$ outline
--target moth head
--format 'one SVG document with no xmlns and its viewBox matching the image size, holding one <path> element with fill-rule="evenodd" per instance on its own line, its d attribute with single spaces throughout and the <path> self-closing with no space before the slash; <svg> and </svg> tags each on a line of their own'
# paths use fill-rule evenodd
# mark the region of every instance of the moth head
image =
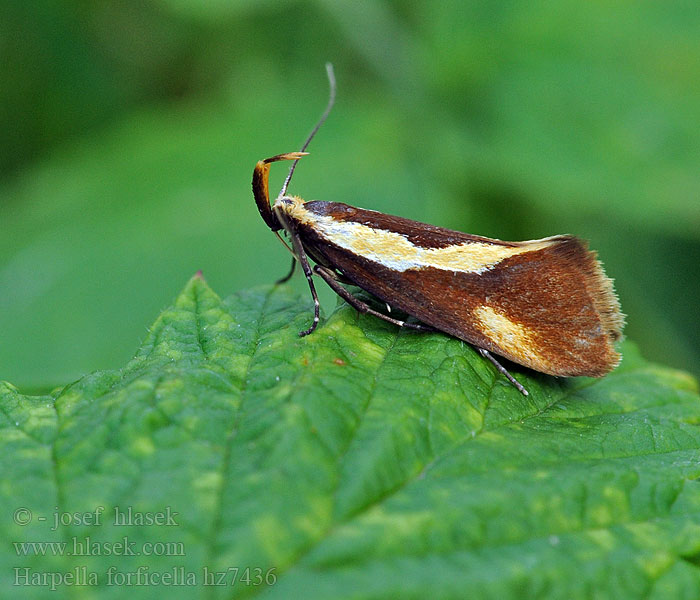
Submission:
<svg viewBox="0 0 700 600">
<path fill-rule="evenodd" d="M 307 211 L 303 208 L 304 202 L 300 197 L 296 196 L 281 195 L 276 200 L 272 207 L 272 211 L 276 216 L 282 225 L 284 226 L 285 222 L 291 219 L 297 221 L 302 220 L 302 215 Z"/>
<path fill-rule="evenodd" d="M 278 196 L 274 204 L 274 207 L 288 207 L 294 204 L 296 198 L 288 195 Z"/>
</svg>

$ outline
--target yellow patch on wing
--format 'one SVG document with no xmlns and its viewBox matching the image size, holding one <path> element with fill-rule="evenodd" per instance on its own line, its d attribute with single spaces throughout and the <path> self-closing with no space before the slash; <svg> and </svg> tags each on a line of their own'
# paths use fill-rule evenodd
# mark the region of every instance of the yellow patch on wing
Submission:
<svg viewBox="0 0 700 600">
<path fill-rule="evenodd" d="M 553 243 L 549 241 L 533 241 L 521 246 L 503 246 L 495 244 L 480 242 L 469 242 L 438 249 L 422 249 L 423 258 L 426 266 L 433 266 L 443 269 L 474 273 L 480 273 L 495 266 L 506 258 L 546 248 Z"/>
<path fill-rule="evenodd" d="M 488 306 L 480 306 L 473 310 L 473 315 L 479 330 L 507 353 L 518 358 L 523 364 L 544 366 L 546 362 L 536 349 L 534 332 L 522 324 L 511 321 L 508 317 Z"/>
<path fill-rule="evenodd" d="M 291 203 L 281 203 L 274 205 L 297 222 L 311 226 L 321 235 L 330 242 L 353 253 L 399 272 L 429 267 L 457 272 L 472 273 L 483 273 L 509 257 L 546 248 L 556 242 L 547 239 L 524 242 L 517 246 L 506 246 L 484 242 L 468 242 L 443 248 L 423 248 L 414 244 L 401 234 L 371 227 L 355 222 L 337 220 L 329 216 L 319 215 L 307 210 L 300 199 L 294 197 Z"/>
</svg>

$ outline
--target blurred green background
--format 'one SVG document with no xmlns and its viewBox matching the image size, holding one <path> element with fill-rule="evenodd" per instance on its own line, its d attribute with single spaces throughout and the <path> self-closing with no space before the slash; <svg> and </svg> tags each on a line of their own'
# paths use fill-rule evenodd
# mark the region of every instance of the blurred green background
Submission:
<svg viewBox="0 0 700 600">
<path fill-rule="evenodd" d="M 262 222 L 251 197 L 250 178 L 256 159 L 298 148 L 325 105 L 327 89 L 323 63 L 333 61 L 338 79 L 338 103 L 298 169 L 290 190 L 306 198 L 342 201 L 503 240 L 535 238 L 571 232 L 591 240 L 616 284 L 628 322 L 626 332 L 649 358 L 698 373 L 700 268 L 700 16 L 696 2 L 429 2 L 185 0 L 3 2 L 0 19 L 0 178 L 0 376 L 31 392 L 65 383 L 90 370 L 119 367 L 134 353 L 148 326 L 198 268 L 220 295 L 277 279 L 288 269 L 288 256 Z M 276 167 L 272 188 L 277 191 L 287 168 Z M 293 285 L 306 289 L 299 275 Z M 335 301 L 326 293 L 327 311 Z"/>
</svg>

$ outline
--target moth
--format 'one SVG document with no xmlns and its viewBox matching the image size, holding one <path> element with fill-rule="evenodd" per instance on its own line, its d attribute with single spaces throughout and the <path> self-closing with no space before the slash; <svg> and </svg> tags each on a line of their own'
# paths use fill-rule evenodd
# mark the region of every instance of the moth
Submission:
<svg viewBox="0 0 700 600">
<path fill-rule="evenodd" d="M 492 354 L 543 373 L 556 376 L 602 376 L 616 367 L 621 359 L 613 344 L 621 338 L 624 320 L 612 283 L 586 242 L 571 235 L 558 235 L 536 240 L 510 242 L 459 232 L 338 202 L 306 201 L 286 193 L 294 168 L 332 108 L 335 97 L 335 81 L 331 65 L 326 65 L 331 89 L 327 108 L 299 152 L 281 154 L 256 162 L 252 184 L 255 201 L 264 222 L 279 238 L 279 231 L 287 232 L 293 256 L 291 271 L 280 283 L 290 278 L 298 261 L 306 277 L 314 302 L 314 317 L 310 328 L 300 332 L 301 337 L 312 333 L 319 323 L 319 304 L 312 275 L 320 276 L 337 294 L 361 313 L 368 313 L 400 327 L 444 332 L 469 343 L 524 395 L 529 393 Z M 397 308 L 420 322 L 407 322 L 378 311 L 350 293 L 343 285 L 358 286 L 391 307 Z M 270 204 L 268 185 L 270 164 L 286 160 L 294 161 L 274 205 Z"/>
</svg>

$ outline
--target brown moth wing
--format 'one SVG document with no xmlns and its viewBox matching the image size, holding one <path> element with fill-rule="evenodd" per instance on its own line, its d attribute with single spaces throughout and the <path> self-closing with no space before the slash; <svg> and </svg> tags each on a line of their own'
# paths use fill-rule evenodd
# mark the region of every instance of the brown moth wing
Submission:
<svg viewBox="0 0 700 600">
<path fill-rule="evenodd" d="M 620 338 L 623 320 L 611 282 L 605 275 L 594 253 L 588 250 L 585 242 L 571 236 L 555 236 L 547 247 L 509 257 L 482 273 L 468 273 L 427 267 L 397 271 L 342 249 L 304 223 L 297 223 L 305 247 L 316 260 L 341 272 L 347 279 L 391 305 L 440 330 L 523 365 L 548 374 L 564 376 L 603 376 L 618 364 L 620 358 L 612 343 Z M 337 203 L 310 202 L 303 206 L 315 213 L 401 234 L 415 245 L 425 248 L 441 248 L 472 241 L 512 247 L 526 247 L 537 242 L 507 242 L 471 235 Z"/>
</svg>

